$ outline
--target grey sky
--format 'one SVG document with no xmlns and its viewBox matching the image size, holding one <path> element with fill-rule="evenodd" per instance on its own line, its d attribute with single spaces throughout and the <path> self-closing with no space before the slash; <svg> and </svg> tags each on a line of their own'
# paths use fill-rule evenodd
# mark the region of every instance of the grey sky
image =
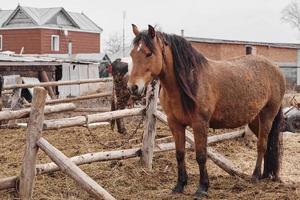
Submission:
<svg viewBox="0 0 300 200">
<path fill-rule="evenodd" d="M 19 2 L 22 6 L 41 7 L 62 7 L 70 11 L 83 12 L 104 29 L 102 41 L 107 39 L 109 35 L 118 32 L 122 32 L 122 11 L 126 10 L 126 33 L 127 41 L 131 41 L 133 36 L 131 32 L 131 22 L 137 25 L 141 28 L 146 28 L 148 24 L 158 24 L 164 32 L 180 34 L 180 30 L 184 28 L 186 36 L 215 38 L 259 41 L 272 42 L 300 42 L 300 32 L 281 22 L 280 18 L 282 10 L 291 0 L 150 0 L 146 1 L 138 0 L 48 0 L 1 0 L 0 9 L 14 9 Z"/>
</svg>

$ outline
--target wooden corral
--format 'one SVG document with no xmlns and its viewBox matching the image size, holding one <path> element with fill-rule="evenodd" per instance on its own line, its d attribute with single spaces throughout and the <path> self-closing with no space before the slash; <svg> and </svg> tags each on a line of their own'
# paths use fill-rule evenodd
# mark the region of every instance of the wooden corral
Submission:
<svg viewBox="0 0 300 200">
<path fill-rule="evenodd" d="M 31 109 L 24 109 L 16 111 L 0 112 L 0 119 L 16 119 L 30 116 L 27 129 L 26 148 L 22 164 L 21 175 L 17 176 L 0 179 L 0 189 L 16 188 L 18 186 L 21 199 L 30 199 L 34 188 L 34 179 L 35 175 L 56 171 L 60 169 L 74 180 L 85 190 L 96 198 L 113 199 L 115 198 L 99 185 L 78 167 L 77 165 L 100 161 L 126 159 L 139 156 L 144 167 L 151 170 L 152 166 L 153 154 L 157 152 L 162 152 L 176 149 L 173 142 L 166 143 L 160 142 L 155 146 L 156 124 L 157 119 L 167 124 L 166 114 L 156 110 L 158 97 L 158 84 L 153 83 L 149 85 L 146 98 L 147 102 L 146 107 L 129 109 L 74 117 L 49 120 L 44 120 L 44 115 L 51 112 L 57 112 L 69 109 L 75 109 L 72 104 L 45 106 L 47 92 L 41 87 L 34 88 L 34 95 Z M 90 153 L 69 158 L 67 157 L 43 138 L 43 130 L 48 129 L 59 129 L 64 127 L 79 126 L 87 126 L 93 123 L 107 121 L 114 119 L 138 115 L 144 116 L 144 133 L 141 147 L 107 152 L 100 152 Z M 248 176 L 239 171 L 233 164 L 211 148 L 208 148 L 208 155 L 219 167 L 231 175 L 246 178 Z M 208 143 L 210 143 L 244 136 L 244 131 L 238 131 L 216 136 L 208 137 Z M 43 150 L 51 159 L 54 163 L 36 164 L 37 147 Z M 193 135 L 190 131 L 186 130 L 187 148 L 192 148 L 194 141 Z M 18 183 L 18 179 L 20 179 L 19 186 Z"/>
<path fill-rule="evenodd" d="M 6 116 L 15 116 L 19 113 L 24 115 L 25 110 L 18 110 L 23 106 L 28 107 L 32 105 L 29 103 L 21 97 L 21 89 L 25 89 L 32 90 L 33 87 L 41 86 L 46 88 L 50 95 L 48 88 L 54 86 L 76 85 L 85 84 L 101 83 L 110 82 L 111 78 L 94 79 L 74 80 L 60 81 L 37 83 L 21 84 L 21 77 L 17 75 L 13 76 L 9 76 L 6 80 L 7 84 L 2 87 L 1 91 L 9 91 L 11 92 L 6 94 L 12 94 L 11 99 L 10 112 L 6 112 L 5 116 L 2 117 L 2 120 L 4 120 Z M 111 96 L 111 92 L 104 92 L 88 95 L 83 96 L 66 98 L 62 99 L 52 99 L 48 96 L 47 101 L 46 99 L 46 104 L 52 104 L 72 102 L 80 101 L 88 99 L 94 99 Z M 8 125 L 3 125 L 0 127 L 16 128 L 14 127 L 23 126 L 23 124 L 21 125 L 16 122 L 16 119 L 10 119 Z M 94 110 L 103 111 L 101 110 L 107 111 L 107 107 L 106 109 L 101 107 Z M 89 113 L 89 111 L 85 109 L 78 110 L 80 113 L 84 110 Z M 8 108 L 4 109 L 7 111 Z M 74 110 L 75 108 L 71 109 Z M 17 110 L 14 112 L 12 111 Z"/>
</svg>

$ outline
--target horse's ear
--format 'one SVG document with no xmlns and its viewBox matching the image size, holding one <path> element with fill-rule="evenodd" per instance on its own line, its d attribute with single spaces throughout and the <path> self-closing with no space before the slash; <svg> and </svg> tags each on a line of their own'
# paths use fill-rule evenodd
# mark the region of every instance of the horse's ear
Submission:
<svg viewBox="0 0 300 200">
<path fill-rule="evenodd" d="M 135 35 L 135 36 L 139 35 L 140 32 L 135 24 L 132 24 L 132 28 L 133 32 Z"/>
<path fill-rule="evenodd" d="M 150 25 L 148 25 L 148 31 L 149 37 L 150 35 L 153 40 L 155 37 L 155 33 L 156 35 L 155 31 L 154 27 L 153 27 Z"/>
</svg>

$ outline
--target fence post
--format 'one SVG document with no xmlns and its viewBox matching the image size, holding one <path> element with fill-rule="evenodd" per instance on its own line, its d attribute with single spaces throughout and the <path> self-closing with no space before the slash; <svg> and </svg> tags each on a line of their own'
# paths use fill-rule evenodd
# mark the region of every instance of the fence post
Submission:
<svg viewBox="0 0 300 200">
<path fill-rule="evenodd" d="M 159 85 L 158 81 L 155 81 L 150 84 L 149 85 L 147 89 L 147 96 L 146 94 L 147 101 L 146 105 L 148 105 L 146 109 L 146 113 L 144 125 L 144 132 L 142 146 L 141 151 L 142 149 L 142 156 L 141 158 L 143 166 L 149 169 L 152 169 L 152 163 L 154 147 L 154 144 L 156 132 L 156 118 L 154 115 L 155 111 L 156 113 L 158 99 Z"/>
<path fill-rule="evenodd" d="M 44 110 L 46 99 L 47 92 L 44 88 L 40 87 L 34 88 L 32 104 L 26 135 L 26 147 L 22 164 L 20 179 L 20 199 L 31 199 L 32 195 L 34 180 L 36 172 L 36 162 L 38 147 L 36 143 L 40 138 L 42 133 L 44 116 Z"/>
<path fill-rule="evenodd" d="M 44 71 L 40 71 L 39 74 L 41 78 L 41 81 L 44 82 L 50 82 L 46 71 L 42 70 Z M 48 93 L 51 98 L 51 99 L 55 99 L 56 97 L 52 86 L 47 86 L 49 87 L 44 87 L 47 89 Z"/>
</svg>

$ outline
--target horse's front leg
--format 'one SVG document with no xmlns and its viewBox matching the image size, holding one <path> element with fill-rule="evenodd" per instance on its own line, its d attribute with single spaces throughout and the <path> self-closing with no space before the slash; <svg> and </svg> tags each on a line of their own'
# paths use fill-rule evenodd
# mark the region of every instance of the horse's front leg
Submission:
<svg viewBox="0 0 300 200">
<path fill-rule="evenodd" d="M 185 126 L 179 123 L 175 120 L 168 118 L 168 122 L 169 126 L 174 138 L 176 150 L 176 155 L 178 171 L 178 178 L 177 183 L 173 189 L 171 190 L 175 193 L 182 193 L 184 189 L 184 187 L 187 183 L 188 176 L 187 175 L 185 163 Z"/>
<path fill-rule="evenodd" d="M 208 186 L 209 188 L 209 182 L 207 170 L 206 166 L 207 154 L 207 140 L 208 124 L 209 123 L 204 120 L 200 120 L 193 124 L 192 125 L 192 126 L 194 134 L 195 145 L 196 159 L 199 166 L 200 175 L 199 186 L 195 194 L 195 198 L 200 198 L 204 196 L 207 196 Z"/>
</svg>

